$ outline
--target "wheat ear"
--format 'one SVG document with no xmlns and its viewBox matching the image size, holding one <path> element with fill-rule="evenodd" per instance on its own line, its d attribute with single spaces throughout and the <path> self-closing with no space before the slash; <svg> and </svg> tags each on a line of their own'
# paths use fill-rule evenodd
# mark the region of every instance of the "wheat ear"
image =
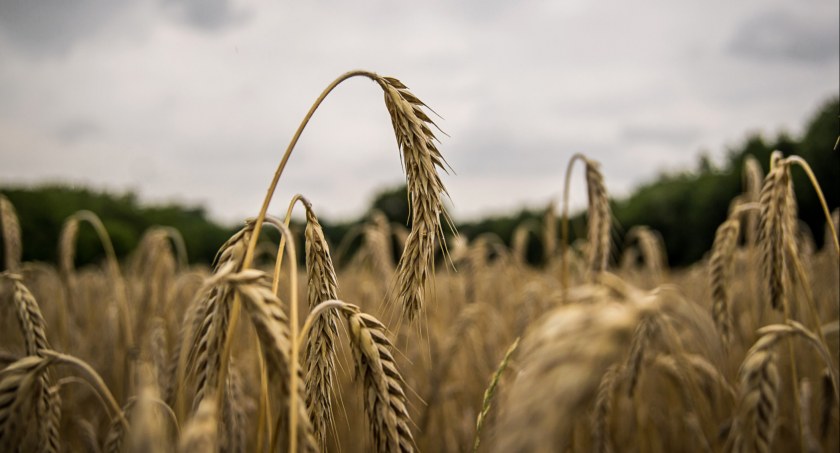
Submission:
<svg viewBox="0 0 840 453">
<path fill-rule="evenodd" d="M 9 271 L 15 272 L 19 271 L 22 255 L 22 243 L 20 226 L 16 212 L 12 203 L 4 195 L 0 194 L 0 231 L 2 231 L 4 251 L 4 259 L 5 269 Z"/>
<path fill-rule="evenodd" d="M 748 354 L 742 365 L 739 373 L 741 386 L 740 395 L 740 413 L 733 434 L 735 438 L 735 452 L 744 450 L 765 453 L 770 451 L 775 430 L 776 416 L 778 405 L 779 377 L 775 361 L 775 354 L 763 347 L 754 347 Z"/>
<path fill-rule="evenodd" d="M 325 449 L 328 423 L 332 418 L 332 405 L 331 394 L 336 371 L 335 360 L 335 345 L 337 333 L 336 314 L 332 311 L 328 311 L 314 321 L 311 333 L 307 337 L 305 353 L 306 404 L 310 411 L 310 416 L 314 430 L 322 448 Z M 311 206 L 307 202 L 306 207 L 305 251 L 308 285 L 308 303 L 311 310 L 324 301 L 337 299 L 337 282 L 334 267 L 322 228 Z"/>
<path fill-rule="evenodd" d="M 611 250 L 610 236 L 612 216 L 607 193 L 602 173 L 600 171 L 600 166 L 596 161 L 586 160 L 586 180 L 588 196 L 588 210 L 587 239 L 590 251 L 589 260 L 589 268 L 592 273 L 593 277 L 606 270 Z"/>
<path fill-rule="evenodd" d="M 364 390 L 364 407 L 370 424 L 376 452 L 412 452 L 415 448 L 414 442 L 410 429 L 411 420 L 407 410 L 403 379 L 397 368 L 391 352 L 393 345 L 387 337 L 385 326 L 374 317 L 361 312 L 355 305 L 343 304 L 342 311 L 346 317 L 352 341 L 357 374 L 362 379 Z"/>
<path fill-rule="evenodd" d="M 288 319 L 280 301 L 271 290 L 270 280 L 266 274 L 260 271 L 248 269 L 236 274 L 229 274 L 224 281 L 236 291 L 250 317 L 265 356 L 270 378 L 279 384 L 281 391 L 279 398 L 281 402 L 280 407 L 289 407 L 292 401 L 291 392 L 296 392 L 298 396 L 293 407 L 297 414 L 297 423 L 296 434 L 298 447 L 304 451 L 311 452 L 318 451 L 317 441 L 314 435 L 304 401 L 304 392 L 303 379 L 299 376 L 296 380 L 295 388 L 291 388 L 292 357 L 291 350 L 292 346 Z M 297 367 L 297 373 L 302 375 L 301 368 Z M 280 420 L 284 420 L 282 411 Z"/>
<path fill-rule="evenodd" d="M 785 244 L 788 240 L 789 231 L 787 231 L 786 220 L 788 213 L 788 183 L 789 175 L 786 165 L 780 164 L 767 174 L 760 195 L 759 241 L 761 245 L 761 254 L 762 270 L 771 305 L 776 310 L 782 309 L 786 297 L 785 282 L 786 267 Z"/>
<path fill-rule="evenodd" d="M 43 352 L 50 349 L 46 334 L 46 324 L 38 304 L 34 297 L 29 290 L 23 283 L 19 275 L 3 273 L 13 284 L 13 300 L 20 328 L 24 338 L 24 349 L 26 355 L 36 355 L 41 356 Z M 40 449 L 47 450 L 54 445 L 58 445 L 58 427 L 53 423 L 58 421 L 47 412 L 53 409 L 60 411 L 60 407 L 52 409 L 51 402 L 56 396 L 49 395 L 52 380 L 49 373 L 45 372 L 39 375 L 40 398 L 37 406 L 39 415 L 44 423 L 40 426 L 41 432 L 38 440 Z"/>
<path fill-rule="evenodd" d="M 424 103 L 411 93 L 405 85 L 395 78 L 378 76 L 374 79 L 385 92 L 385 101 L 402 155 L 407 185 L 412 225 L 397 271 L 397 289 L 404 316 L 411 321 L 422 309 L 425 296 L 425 284 L 433 263 L 436 240 L 443 242 L 442 216 L 449 221 L 443 205 L 443 198 L 448 195 L 437 170 L 445 170 L 446 163 L 435 145 L 436 138 L 431 128 L 435 126 L 431 119 L 423 112 Z"/>
<path fill-rule="evenodd" d="M 716 326 L 725 344 L 730 344 L 732 336 L 732 315 L 730 309 L 729 288 L 730 284 L 728 276 L 731 274 L 732 262 L 740 230 L 740 222 L 736 219 L 729 219 L 719 226 L 715 235 L 709 267 L 712 302 L 712 315 Z"/>
<path fill-rule="evenodd" d="M 218 432 L 217 411 L 215 401 L 211 398 L 206 398 L 200 402 L 198 408 L 185 427 L 179 442 L 179 452 L 183 453 L 204 452 L 212 452 L 217 451 L 218 441 L 217 442 Z"/>
<path fill-rule="evenodd" d="M 593 452 L 598 453 L 608 453 L 613 451 L 613 447 L 611 441 L 609 431 L 609 417 L 612 410 L 615 389 L 619 381 L 620 373 L 620 367 L 616 365 L 612 365 L 602 376 L 598 387 L 593 414 L 592 432 L 593 446 Z"/>
</svg>

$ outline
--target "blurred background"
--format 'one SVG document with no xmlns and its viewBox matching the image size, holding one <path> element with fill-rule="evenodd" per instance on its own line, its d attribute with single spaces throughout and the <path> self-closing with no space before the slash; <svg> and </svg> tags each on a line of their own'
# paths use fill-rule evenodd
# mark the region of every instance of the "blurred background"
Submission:
<svg viewBox="0 0 840 453">
<path fill-rule="evenodd" d="M 451 195 L 451 216 L 468 238 L 490 230 L 508 242 L 513 228 L 522 221 L 541 218 L 547 205 L 560 199 L 566 162 L 578 151 L 601 162 L 618 221 L 615 241 L 635 224 L 647 224 L 664 235 L 671 265 L 684 265 L 703 257 L 741 184 L 741 161 L 750 153 L 766 166 L 773 148 L 802 155 L 814 165 L 832 208 L 840 204 L 840 159 L 833 147 L 838 135 L 840 60 L 837 2 L 821 0 L 674 1 L 476 1 L 447 2 L 331 1 L 285 2 L 206 0 L 86 0 L 74 1 L 0 0 L 0 189 L 16 206 L 24 229 L 25 260 L 53 260 L 61 221 L 78 209 L 91 209 L 104 219 L 121 254 L 131 250 L 147 226 L 171 224 L 184 232 L 192 260 L 207 261 L 241 219 L 255 215 L 282 152 L 312 102 L 329 82 L 347 70 L 362 68 L 398 78 L 440 115 L 440 150 L 455 172 L 443 179 Z M 281 216 L 291 195 L 301 192 L 313 202 L 334 244 L 375 206 L 397 223 L 407 219 L 399 154 L 379 87 L 367 80 L 353 78 L 331 94 L 307 128 L 283 176 L 271 213 Z M 811 189 L 798 183 L 801 215 L 821 244 L 823 221 Z M 571 203 L 577 212 L 587 200 L 582 175 L 574 176 Z M 100 254 L 94 238 L 82 236 L 78 251 L 81 262 Z"/>
</svg>

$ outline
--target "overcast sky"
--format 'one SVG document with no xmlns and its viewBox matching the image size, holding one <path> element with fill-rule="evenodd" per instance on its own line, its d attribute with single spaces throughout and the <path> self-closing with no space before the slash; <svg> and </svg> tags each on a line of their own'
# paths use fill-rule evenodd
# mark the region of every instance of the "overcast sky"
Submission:
<svg viewBox="0 0 840 453">
<path fill-rule="evenodd" d="M 840 73 L 837 0 L 451 1 L 352 1 L 0 0 L 0 185 L 57 181 L 138 193 L 145 202 L 177 201 L 204 204 L 215 219 L 230 223 L 255 214 L 283 150 L 309 106 L 333 77 L 356 67 L 399 78 L 443 118 L 437 123 L 448 134 L 438 146 L 457 174 L 446 177 L 456 220 L 542 205 L 561 194 L 565 163 L 577 151 L 601 161 L 609 191 L 620 196 L 665 169 L 692 167 L 701 149 L 718 158 L 752 131 L 799 133 L 806 118 L 830 95 L 837 95 Z M 370 201 L 374 191 L 403 181 L 396 143 L 379 88 L 367 79 L 353 79 L 340 86 L 324 103 L 305 132 L 284 174 L 271 212 L 279 215 L 294 192 L 307 194 L 321 214 L 335 219 L 356 216 Z M 583 200 L 582 176 L 573 198 Z"/>
</svg>

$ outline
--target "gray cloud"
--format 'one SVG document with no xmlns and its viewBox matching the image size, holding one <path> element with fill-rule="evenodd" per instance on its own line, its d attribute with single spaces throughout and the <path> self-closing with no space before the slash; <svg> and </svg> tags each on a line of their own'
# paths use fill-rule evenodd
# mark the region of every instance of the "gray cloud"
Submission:
<svg viewBox="0 0 840 453">
<path fill-rule="evenodd" d="M 621 134 L 622 139 L 630 142 L 639 143 L 658 143 L 667 145 L 678 146 L 690 143 L 698 137 L 701 132 L 696 127 L 672 125 L 631 125 L 624 128 Z"/>
<path fill-rule="evenodd" d="M 92 37 L 116 16 L 137 1 L 131 0 L 120 1 L 104 0 L 78 0 L 74 1 L 54 0 L 4 0 L 0 6 L 0 33 L 25 51 L 37 54 L 62 54 L 80 42 Z"/>
<path fill-rule="evenodd" d="M 69 145 L 94 137 L 102 132 L 101 126 L 95 122 L 84 118 L 75 118 L 62 123 L 55 131 L 55 135 L 58 140 Z"/>
<path fill-rule="evenodd" d="M 229 0 L 162 0 L 166 7 L 171 10 L 178 19 L 189 25 L 207 32 L 212 32 L 221 30 L 244 23 L 251 15 L 239 8 L 235 8 Z"/>
<path fill-rule="evenodd" d="M 764 60 L 788 60 L 820 63 L 837 60 L 840 56 L 840 44 L 838 44 L 838 25 L 836 13 L 829 17 L 806 17 L 779 10 L 758 13 L 744 21 L 737 30 L 728 45 L 728 50 L 735 56 Z"/>
<path fill-rule="evenodd" d="M 16 47 L 31 55 L 61 55 L 76 47 L 100 38 L 105 28 L 112 27 L 118 28 L 119 21 L 130 16 L 144 16 L 139 28 L 154 27 L 157 10 L 164 9 L 171 18 L 192 28 L 210 33 L 245 24 L 251 16 L 246 9 L 233 6 L 231 0 L 6 0 L 0 3 L 0 35 L 6 38 Z"/>
</svg>

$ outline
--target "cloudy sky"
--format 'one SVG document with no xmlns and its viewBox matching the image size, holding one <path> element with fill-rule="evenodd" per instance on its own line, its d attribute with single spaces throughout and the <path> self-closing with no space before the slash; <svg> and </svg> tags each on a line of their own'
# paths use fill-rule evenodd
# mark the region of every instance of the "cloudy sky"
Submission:
<svg viewBox="0 0 840 453">
<path fill-rule="evenodd" d="M 691 167 L 702 149 L 718 157 L 752 131 L 800 133 L 802 123 L 824 99 L 839 92 L 838 2 L 831 0 L 621 0 L 402 2 L 388 1 L 128 0 L 0 0 L 0 185 L 60 181 L 108 189 L 137 191 L 146 202 L 175 201 L 204 204 L 215 218 L 229 223 L 256 213 L 281 154 L 309 105 L 332 79 L 350 69 L 363 68 L 399 78 L 442 117 L 438 124 L 447 133 L 439 147 L 457 174 L 445 178 L 458 220 L 525 206 L 541 206 L 561 194 L 565 162 L 577 151 L 601 161 L 609 190 L 619 196 L 663 170 Z M 375 190 L 402 182 L 400 159 L 380 90 L 367 79 L 351 79 L 332 93 L 309 125 L 282 179 L 272 212 L 281 213 L 292 193 L 306 193 L 322 214 L 332 218 L 358 215 Z"/>
</svg>

